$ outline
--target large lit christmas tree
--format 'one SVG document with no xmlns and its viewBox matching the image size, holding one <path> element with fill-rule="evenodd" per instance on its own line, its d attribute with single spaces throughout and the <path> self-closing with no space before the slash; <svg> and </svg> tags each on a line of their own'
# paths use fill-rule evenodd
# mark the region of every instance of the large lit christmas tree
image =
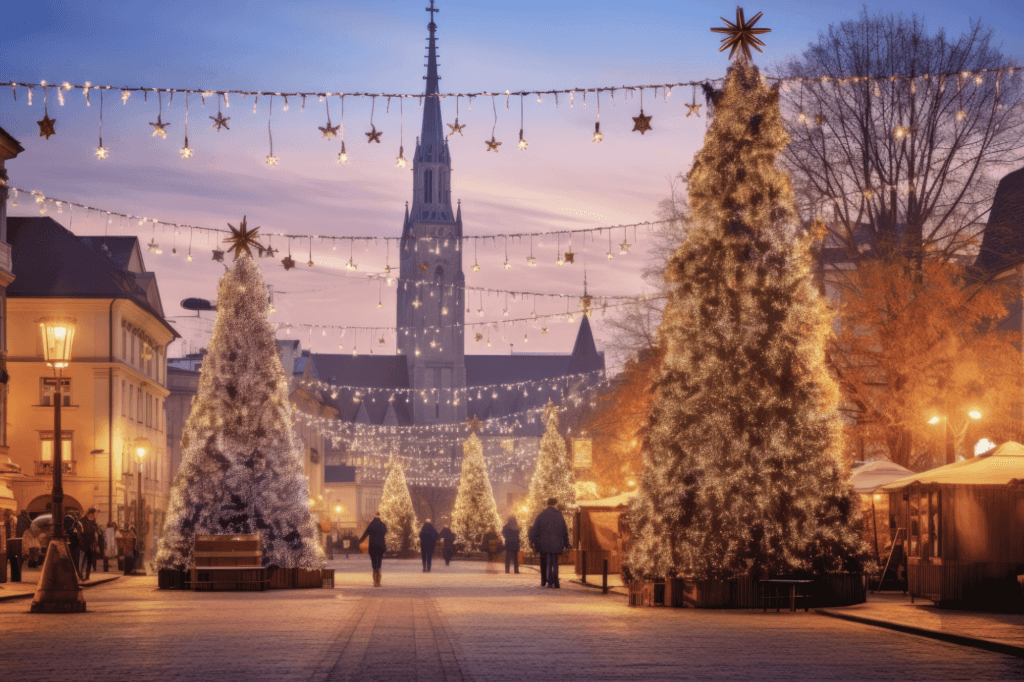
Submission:
<svg viewBox="0 0 1024 682">
<path fill-rule="evenodd" d="M 459 486 L 453 510 L 451 528 L 461 542 L 473 542 L 479 537 L 489 532 L 500 533 L 502 526 L 490 482 L 481 442 L 474 431 L 464 444 Z"/>
<path fill-rule="evenodd" d="M 852 490 L 845 484 L 840 463 L 841 436 L 837 386 L 827 370 L 824 349 L 832 317 L 813 279 L 809 246 L 816 236 L 799 228 L 788 176 L 776 168 L 776 157 L 789 142 L 778 107 L 778 91 L 766 86 L 745 48 L 729 70 L 723 92 L 717 94 L 715 116 L 688 177 L 693 230 L 667 266 L 668 299 L 658 336 L 666 354 L 655 382 L 657 396 L 649 415 L 645 447 L 645 471 L 630 515 L 633 549 L 627 560 L 627 574 L 647 579 L 681 575 L 699 579 L 827 572 L 857 568 L 862 545 L 851 524 L 856 508 Z"/>
<path fill-rule="evenodd" d="M 182 434 L 182 463 L 172 485 L 168 514 L 156 559 L 157 568 L 185 569 L 192 564 L 193 541 L 196 534 L 259 533 L 264 565 L 286 568 L 320 568 L 324 557 L 309 507 L 309 485 L 303 471 L 300 451 L 293 438 L 287 377 L 278 356 L 274 333 L 268 321 L 269 303 L 261 270 L 252 257 L 250 248 L 255 246 L 255 230 L 249 232 L 244 218 L 239 230 L 232 227 L 235 261 L 218 283 L 218 310 L 212 338 L 202 365 L 197 394 Z"/>
<path fill-rule="evenodd" d="M 526 510 L 517 514 L 520 524 L 527 528 L 531 526 L 535 518 L 546 506 L 547 499 L 553 497 L 557 499 L 557 507 L 565 519 L 572 537 L 573 525 L 578 507 L 576 500 L 576 488 L 571 459 L 565 440 L 559 432 L 558 408 L 550 400 L 545 408 L 546 429 L 541 441 L 536 465 L 525 503 Z"/>
<path fill-rule="evenodd" d="M 407 552 L 419 548 L 419 527 L 403 468 L 397 458 L 392 456 L 388 465 L 388 474 L 385 480 L 378 509 L 381 519 L 387 527 L 386 543 L 389 551 Z"/>
</svg>

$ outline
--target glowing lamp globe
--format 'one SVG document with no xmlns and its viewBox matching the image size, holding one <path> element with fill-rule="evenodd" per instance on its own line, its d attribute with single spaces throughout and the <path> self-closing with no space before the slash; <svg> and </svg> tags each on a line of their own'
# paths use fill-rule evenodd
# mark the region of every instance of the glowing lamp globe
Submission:
<svg viewBox="0 0 1024 682">
<path fill-rule="evenodd" d="M 42 338 L 42 344 L 44 356 L 47 365 L 56 368 L 69 367 L 76 325 L 76 319 L 72 317 L 46 317 L 39 321 Z"/>
<path fill-rule="evenodd" d="M 932 417 L 932 418 L 928 420 L 929 425 L 930 424 L 935 424 L 939 423 L 940 419 L 939 417 L 935 416 Z"/>
<path fill-rule="evenodd" d="M 981 413 L 975 410 L 973 410 L 968 413 L 971 418 L 976 419 L 976 420 L 981 418 L 982 417 Z"/>
<path fill-rule="evenodd" d="M 151 445 L 150 441 L 145 438 L 137 438 L 134 442 L 135 454 L 141 461 L 146 456 Z"/>
</svg>

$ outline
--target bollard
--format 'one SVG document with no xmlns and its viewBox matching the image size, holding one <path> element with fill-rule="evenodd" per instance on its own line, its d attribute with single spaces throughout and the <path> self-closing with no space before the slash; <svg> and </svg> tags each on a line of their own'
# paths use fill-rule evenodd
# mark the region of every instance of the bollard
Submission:
<svg viewBox="0 0 1024 682">
<path fill-rule="evenodd" d="M 582 563 L 581 583 L 587 584 L 587 557 L 585 549 L 584 551 L 581 551 Z"/>
<path fill-rule="evenodd" d="M 608 560 L 606 557 L 603 561 L 602 589 L 603 594 L 608 594 Z"/>
</svg>

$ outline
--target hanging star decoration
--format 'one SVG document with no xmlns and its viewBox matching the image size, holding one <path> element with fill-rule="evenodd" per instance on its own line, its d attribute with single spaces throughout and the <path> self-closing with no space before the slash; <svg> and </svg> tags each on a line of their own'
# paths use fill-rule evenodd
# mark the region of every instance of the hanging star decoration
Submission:
<svg viewBox="0 0 1024 682">
<path fill-rule="evenodd" d="M 475 332 L 475 339 L 478 343 L 479 342 L 483 340 L 483 334 L 479 332 Z"/>
<path fill-rule="evenodd" d="M 156 253 L 159 247 L 159 244 L 155 242 L 155 237 L 147 245 L 149 253 Z"/>
<path fill-rule="evenodd" d="M 542 326 L 541 330 L 542 334 L 548 334 L 549 332 L 549 330 L 547 326 Z"/>
<path fill-rule="evenodd" d="M 466 421 L 467 426 L 470 428 L 471 432 L 475 433 L 481 429 L 483 425 L 483 422 L 477 418 L 475 414 L 472 418 L 467 418 Z"/>
<path fill-rule="evenodd" d="M 647 131 L 653 130 L 650 124 L 653 116 L 645 116 L 642 108 L 638 117 L 632 117 L 634 123 L 633 132 L 639 132 L 643 135 Z"/>
<path fill-rule="evenodd" d="M 520 130 L 519 140 L 517 146 L 518 150 L 523 150 L 527 149 L 528 143 L 523 136 L 523 132 L 524 131 Z"/>
<path fill-rule="evenodd" d="M 488 146 L 486 151 L 490 151 L 499 152 L 498 147 L 500 147 L 502 143 L 496 140 L 493 134 L 491 140 L 484 142 Z"/>
<path fill-rule="evenodd" d="M 721 17 L 728 27 L 714 27 L 710 30 L 716 33 L 725 34 L 719 52 L 730 49 L 729 60 L 733 59 L 737 52 L 741 52 L 747 60 L 753 59 L 749 47 L 754 47 L 758 52 L 762 52 L 761 47 L 765 45 L 756 35 L 768 33 L 772 29 L 764 28 L 753 28 L 762 16 L 760 11 L 749 21 L 745 21 L 743 8 L 737 7 L 735 24 Z"/>
<path fill-rule="evenodd" d="M 262 253 L 262 256 L 268 258 L 273 258 L 278 250 L 269 245 L 265 247 Z"/>
<path fill-rule="evenodd" d="M 179 149 L 182 159 L 187 159 L 192 157 L 194 150 L 188 146 L 188 141 L 186 137 L 185 146 Z"/>
<path fill-rule="evenodd" d="M 446 137 L 451 137 L 457 133 L 461 136 L 463 136 L 462 130 L 467 126 L 464 124 L 459 124 L 458 118 L 456 118 L 453 124 L 447 124 L 450 129 L 450 133 Z"/>
<path fill-rule="evenodd" d="M 620 254 L 629 254 L 629 249 L 631 245 L 625 239 L 620 245 Z"/>
<path fill-rule="evenodd" d="M 230 129 L 227 123 L 230 119 L 230 117 L 224 117 L 220 111 L 218 111 L 217 117 L 211 116 L 209 118 L 214 121 L 212 127 L 219 131 L 223 128 L 229 130 Z"/>
<path fill-rule="evenodd" d="M 214 249 L 212 252 L 212 260 L 219 262 L 223 262 L 225 253 L 223 250 Z"/>
<path fill-rule="evenodd" d="M 570 250 L 571 251 L 565 252 L 564 257 L 564 261 L 571 264 L 574 263 L 574 259 L 576 254 Z"/>
<path fill-rule="evenodd" d="M 371 131 L 364 133 L 368 138 L 367 142 L 370 143 L 375 142 L 379 144 L 381 141 L 381 136 L 383 131 L 376 131 L 375 126 L 371 126 Z"/>
<path fill-rule="evenodd" d="M 322 134 L 322 138 L 332 139 L 337 136 L 337 133 L 340 128 L 340 124 L 332 127 L 329 118 L 327 124 L 322 127 L 318 127 Z"/>
<path fill-rule="evenodd" d="M 278 162 L 278 157 L 269 154 L 266 158 L 266 164 L 275 168 Z"/>
<path fill-rule="evenodd" d="M 247 225 L 247 217 L 243 215 L 243 219 L 237 229 L 229 223 L 228 226 L 231 231 L 231 236 L 227 237 L 223 241 L 232 245 L 228 248 L 228 252 L 234 252 L 234 256 L 233 260 L 237 260 L 240 255 L 244 253 L 252 258 L 252 248 L 254 247 L 262 251 L 262 246 L 257 240 L 259 227 L 250 230 Z"/>
<path fill-rule="evenodd" d="M 700 118 L 700 109 L 703 104 L 697 103 L 691 104 L 685 104 L 688 109 L 686 117 L 690 117 L 692 113 L 693 114 Z"/>
<path fill-rule="evenodd" d="M 103 159 L 107 159 L 109 154 L 109 150 L 100 145 L 94 152 L 98 159 L 102 160 Z"/>
<path fill-rule="evenodd" d="M 162 118 L 159 113 L 157 122 L 151 122 L 148 124 L 154 127 L 154 129 L 151 136 L 161 136 L 162 139 L 166 139 L 167 135 L 166 128 L 171 124 L 162 122 Z"/>
<path fill-rule="evenodd" d="M 48 113 L 44 113 L 44 119 L 37 122 L 40 129 L 39 135 L 44 137 L 48 140 L 50 136 L 55 135 L 55 127 L 56 120 L 49 118 Z"/>
<path fill-rule="evenodd" d="M 295 267 L 296 263 L 289 254 L 281 262 L 285 270 L 287 271 Z"/>
</svg>

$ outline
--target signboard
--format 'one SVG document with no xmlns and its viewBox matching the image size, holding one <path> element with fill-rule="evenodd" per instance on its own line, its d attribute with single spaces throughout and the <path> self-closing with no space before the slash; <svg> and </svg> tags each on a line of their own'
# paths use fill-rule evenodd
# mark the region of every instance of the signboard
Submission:
<svg viewBox="0 0 1024 682">
<path fill-rule="evenodd" d="M 573 441 L 573 467 L 577 469 L 588 469 L 592 467 L 592 440 L 588 438 L 575 438 Z"/>
</svg>

